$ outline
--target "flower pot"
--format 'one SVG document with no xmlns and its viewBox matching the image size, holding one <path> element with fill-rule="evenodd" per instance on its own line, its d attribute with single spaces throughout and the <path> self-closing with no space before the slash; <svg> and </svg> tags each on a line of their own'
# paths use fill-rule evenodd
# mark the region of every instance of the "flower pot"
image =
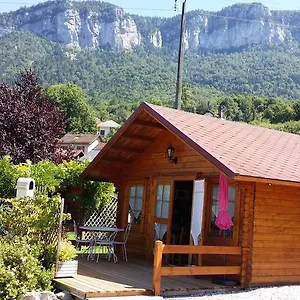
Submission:
<svg viewBox="0 0 300 300">
<path fill-rule="evenodd" d="M 69 277 L 73 277 L 77 274 L 78 266 L 78 261 L 76 260 L 69 260 L 71 261 L 61 262 L 62 261 L 58 262 L 58 264 L 57 271 L 55 276 L 56 278 Z"/>
</svg>

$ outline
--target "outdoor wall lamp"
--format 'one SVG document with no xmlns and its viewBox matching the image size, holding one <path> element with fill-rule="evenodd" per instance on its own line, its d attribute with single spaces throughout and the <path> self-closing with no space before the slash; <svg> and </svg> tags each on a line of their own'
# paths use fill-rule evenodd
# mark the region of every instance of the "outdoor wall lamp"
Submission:
<svg viewBox="0 0 300 300">
<path fill-rule="evenodd" d="M 175 150 L 173 146 L 171 144 L 167 149 L 167 155 L 169 159 L 169 161 L 175 164 L 177 164 L 178 160 L 178 158 L 176 157 L 174 157 Z"/>
</svg>

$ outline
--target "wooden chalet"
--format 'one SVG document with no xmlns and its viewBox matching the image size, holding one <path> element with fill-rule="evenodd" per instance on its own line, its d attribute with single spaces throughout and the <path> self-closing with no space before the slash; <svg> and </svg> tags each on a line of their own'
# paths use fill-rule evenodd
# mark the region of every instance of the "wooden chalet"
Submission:
<svg viewBox="0 0 300 300">
<path fill-rule="evenodd" d="M 125 227 L 128 221 L 133 223 L 127 246 L 129 260 L 138 257 L 148 261 L 154 260 L 153 287 L 156 295 L 160 293 L 160 280 L 162 276 L 191 275 L 219 275 L 224 274 L 237 281 L 241 288 L 264 285 L 300 283 L 300 144 L 300 136 L 268 129 L 185 112 L 146 103 L 142 103 L 82 174 L 82 179 L 113 182 L 118 190 L 118 209 L 117 222 L 119 227 Z M 218 204 L 218 182 L 221 171 L 229 180 L 229 211 L 234 225 L 225 235 L 214 225 Z M 196 193 L 195 186 L 198 181 L 203 181 L 203 206 L 201 232 L 196 243 L 190 236 L 193 205 Z M 174 152 L 170 158 L 167 151 Z M 158 239 L 162 241 L 154 243 Z"/>
</svg>

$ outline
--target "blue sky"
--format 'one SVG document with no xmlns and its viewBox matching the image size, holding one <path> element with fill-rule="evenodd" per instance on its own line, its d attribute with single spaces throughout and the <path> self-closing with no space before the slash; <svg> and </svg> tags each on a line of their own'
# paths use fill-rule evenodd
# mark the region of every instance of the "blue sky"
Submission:
<svg viewBox="0 0 300 300">
<path fill-rule="evenodd" d="M 171 9 L 174 7 L 174 0 L 152 0 L 148 1 L 144 0 L 110 0 L 106 2 L 112 3 L 124 8 L 127 12 L 135 14 L 144 15 L 167 17 L 173 16 L 180 12 L 175 12 Z M 215 11 L 219 10 L 224 7 L 240 2 L 247 3 L 258 2 L 260 1 L 248 0 L 241 1 L 235 0 L 212 0 L 208 1 L 198 0 L 187 0 L 187 10 L 202 9 L 206 10 Z M 281 10 L 300 10 L 300 0 L 263 0 L 259 2 L 264 4 L 268 7 L 272 9 Z M 4 12 L 18 9 L 22 6 L 30 6 L 42 2 L 46 2 L 41 0 L 0 0 L 0 12 Z M 179 6 L 181 6 L 181 0 L 178 0 Z"/>
</svg>

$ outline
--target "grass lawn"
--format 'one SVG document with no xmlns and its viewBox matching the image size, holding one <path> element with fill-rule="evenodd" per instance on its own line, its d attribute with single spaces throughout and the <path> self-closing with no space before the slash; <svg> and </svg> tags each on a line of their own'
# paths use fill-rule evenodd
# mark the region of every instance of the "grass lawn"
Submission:
<svg viewBox="0 0 300 300">
<path fill-rule="evenodd" d="M 96 254 L 107 254 L 108 252 L 107 247 L 105 246 L 96 246 L 95 248 L 94 246 L 93 253 Z M 81 249 L 77 249 L 77 253 L 78 255 L 83 254 L 87 254 L 89 250 L 88 251 L 89 246 L 81 246 Z M 67 232 L 67 239 L 73 243 L 75 246 L 75 236 L 74 232 Z"/>
</svg>

